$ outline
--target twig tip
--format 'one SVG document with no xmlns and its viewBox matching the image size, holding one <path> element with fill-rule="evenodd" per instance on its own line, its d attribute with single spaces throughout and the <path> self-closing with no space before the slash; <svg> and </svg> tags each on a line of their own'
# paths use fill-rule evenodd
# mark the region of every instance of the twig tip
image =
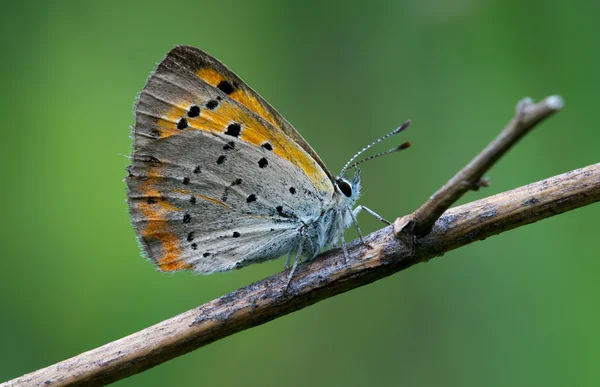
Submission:
<svg viewBox="0 0 600 387">
<path fill-rule="evenodd" d="M 546 98 L 546 102 L 549 108 L 553 110 L 557 111 L 562 109 L 564 105 L 564 101 L 562 97 L 558 95 L 554 95 Z"/>
</svg>

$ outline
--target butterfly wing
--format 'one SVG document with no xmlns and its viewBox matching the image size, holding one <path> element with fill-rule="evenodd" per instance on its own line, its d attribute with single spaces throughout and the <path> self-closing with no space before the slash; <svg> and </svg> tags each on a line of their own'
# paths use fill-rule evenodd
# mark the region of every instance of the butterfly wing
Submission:
<svg viewBox="0 0 600 387">
<path fill-rule="evenodd" d="M 221 64 L 200 50 L 180 46 L 172 50 L 152 74 L 140 96 L 136 108 L 136 124 L 133 129 L 134 151 L 127 181 L 130 212 L 140 242 L 146 254 L 160 269 L 168 271 L 190 269 L 203 273 L 228 270 L 262 260 L 277 258 L 294 247 L 297 242 L 299 225 L 316 219 L 333 193 L 331 179 L 319 161 L 297 142 L 302 137 L 294 138 L 295 131 L 265 102 Z"/>
<path fill-rule="evenodd" d="M 333 177 L 318 155 L 294 127 L 265 100 L 234 73 L 218 60 L 201 50 L 190 46 L 181 45 L 174 48 L 167 56 L 165 61 L 177 62 L 191 72 L 196 74 L 205 82 L 224 91 L 232 99 L 242 104 L 251 111 L 260 116 L 276 128 L 282 131 L 308 154 L 322 169 L 328 176 L 330 180 L 334 181 Z"/>
</svg>

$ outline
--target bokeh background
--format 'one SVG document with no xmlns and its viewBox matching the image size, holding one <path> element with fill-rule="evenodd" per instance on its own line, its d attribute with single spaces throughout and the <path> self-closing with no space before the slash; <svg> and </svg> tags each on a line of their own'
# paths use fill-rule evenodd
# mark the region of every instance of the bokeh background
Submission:
<svg viewBox="0 0 600 387">
<path fill-rule="evenodd" d="M 0 380 L 6 380 L 62 360 L 124 336 L 282 270 L 283 260 L 210 276 L 159 273 L 140 256 L 126 208 L 124 178 L 130 147 L 133 102 L 155 64 L 177 43 L 201 47 L 224 62 L 270 102 L 300 131 L 334 172 L 357 150 L 410 117 L 414 126 L 379 150 L 409 139 L 415 145 L 409 151 L 366 164 L 363 169 L 364 195 L 361 201 L 389 219 L 412 211 L 488 143 L 512 116 L 516 102 L 527 95 L 537 100 L 554 93 L 565 96 L 566 109 L 533 131 L 490 172 L 492 187 L 466 196 L 463 203 L 600 161 L 598 118 L 600 63 L 597 1 L 541 1 L 409 0 L 400 2 L 164 1 L 139 1 L 20 1 L 3 3 L 0 30 L 2 201 L 0 275 Z M 200 385 L 297 386 L 434 386 L 597 386 L 600 379 L 599 234 L 600 205 L 596 204 L 479 242 L 393 276 L 236 335 L 118 383 L 122 386 Z M 364 231 L 375 231 L 381 225 L 366 215 L 360 219 Z"/>
</svg>

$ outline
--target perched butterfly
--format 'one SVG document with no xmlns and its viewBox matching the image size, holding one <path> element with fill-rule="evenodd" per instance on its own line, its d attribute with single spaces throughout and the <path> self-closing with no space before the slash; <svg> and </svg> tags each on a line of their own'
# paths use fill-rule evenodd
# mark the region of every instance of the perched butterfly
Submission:
<svg viewBox="0 0 600 387">
<path fill-rule="evenodd" d="M 343 233 L 356 219 L 356 215 L 363 209 L 382 220 L 380 216 L 363 206 L 353 207 L 360 194 L 360 175 L 357 167 L 352 181 L 343 178 L 347 171 L 361 162 L 409 147 L 408 143 L 353 164 L 358 155 L 378 142 L 405 129 L 409 122 L 363 149 L 346 164 L 339 176 L 332 175 L 316 153 L 293 127 L 270 105 L 224 65 L 203 51 L 189 46 L 177 46 L 168 53 L 148 79 L 135 108 L 136 122 L 132 132 L 134 150 L 127 180 L 130 214 L 140 243 L 147 257 L 162 271 L 192 270 L 204 274 L 226 271 L 288 255 L 286 268 L 295 254 L 295 261 L 289 279 L 301 257 L 313 258 L 325 247 L 341 241 L 346 255 Z"/>
</svg>

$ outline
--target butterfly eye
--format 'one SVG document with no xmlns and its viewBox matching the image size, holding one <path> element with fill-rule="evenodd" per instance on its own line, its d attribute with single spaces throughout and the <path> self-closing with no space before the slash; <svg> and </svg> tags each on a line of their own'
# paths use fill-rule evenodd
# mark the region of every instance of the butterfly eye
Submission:
<svg viewBox="0 0 600 387">
<path fill-rule="evenodd" d="M 336 182 L 338 187 L 343 194 L 347 197 L 351 197 L 352 193 L 352 188 L 348 182 L 342 179 L 338 179 Z"/>
</svg>

